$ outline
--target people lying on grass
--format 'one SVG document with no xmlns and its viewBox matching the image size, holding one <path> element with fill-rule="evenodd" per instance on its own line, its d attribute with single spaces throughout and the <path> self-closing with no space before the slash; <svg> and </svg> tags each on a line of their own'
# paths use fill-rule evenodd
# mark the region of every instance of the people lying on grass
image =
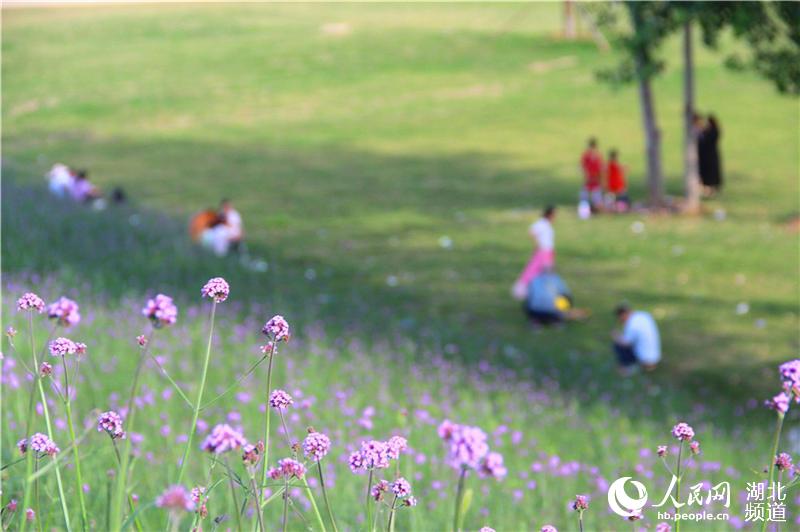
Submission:
<svg viewBox="0 0 800 532">
<path fill-rule="evenodd" d="M 582 187 L 580 200 L 588 202 L 593 212 L 596 212 L 601 209 L 603 205 L 602 196 L 602 177 L 603 163 L 602 156 L 597 146 L 597 142 L 595 138 L 589 138 L 586 149 L 583 153 L 581 159 L 581 166 L 584 182 Z"/>
<path fill-rule="evenodd" d="M 625 168 L 620 163 L 618 159 L 618 153 L 616 149 L 612 149 L 609 153 L 609 158 L 605 175 L 606 182 L 605 182 L 608 198 L 607 209 L 611 211 L 620 213 L 627 212 L 630 208 L 630 201 L 627 192 L 627 186 L 625 174 Z"/>
<path fill-rule="evenodd" d="M 622 330 L 612 332 L 614 350 L 618 359 L 620 374 L 627 375 L 633 373 L 639 366 L 648 371 L 654 370 L 661 358 L 661 349 L 660 336 L 657 324 L 651 314 L 645 311 L 634 311 L 626 304 L 620 304 L 614 311 Z"/>
<path fill-rule="evenodd" d="M 71 196 L 74 179 L 73 173 L 68 166 L 61 163 L 56 163 L 50 170 L 46 176 L 50 193 L 59 198 L 63 198 Z"/>
<path fill-rule="evenodd" d="M 220 204 L 220 207 L 218 215 L 228 229 L 229 247 L 233 252 L 238 254 L 242 251 L 243 229 L 243 222 L 240 213 L 236 211 L 229 199 L 223 199 Z"/>
<path fill-rule="evenodd" d="M 529 234 L 537 245 L 528 263 L 521 273 L 512 288 L 512 294 L 515 299 L 523 300 L 527 297 L 529 284 L 539 273 L 554 266 L 555 254 L 554 248 L 555 236 L 552 223 L 555 218 L 556 210 L 555 206 L 549 205 L 544 209 L 542 217 L 530 226 Z"/>
<path fill-rule="evenodd" d="M 72 198 L 77 202 L 82 203 L 90 203 L 100 198 L 101 194 L 99 189 L 91 183 L 88 177 L 88 172 L 85 170 L 80 170 L 75 173 L 71 191 Z"/>
<path fill-rule="evenodd" d="M 528 296 L 523 306 L 525 312 L 535 326 L 559 324 L 565 321 L 582 319 L 588 317 L 589 313 L 586 309 L 573 308 L 573 297 L 570 291 L 560 276 L 550 269 L 540 274 L 530 281 L 528 292 Z"/>
<path fill-rule="evenodd" d="M 222 220 L 218 218 L 211 227 L 206 228 L 202 233 L 200 239 L 200 244 L 205 248 L 209 250 L 219 257 L 225 256 L 229 251 L 231 242 L 230 229 Z"/>
</svg>

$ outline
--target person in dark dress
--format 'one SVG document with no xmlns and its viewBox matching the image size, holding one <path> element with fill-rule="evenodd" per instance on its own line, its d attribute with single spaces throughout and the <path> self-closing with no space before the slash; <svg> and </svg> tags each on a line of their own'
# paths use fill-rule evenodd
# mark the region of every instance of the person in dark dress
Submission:
<svg viewBox="0 0 800 532">
<path fill-rule="evenodd" d="M 698 140 L 698 158 L 700 178 L 706 195 L 710 197 L 716 195 L 720 190 L 722 186 L 722 180 L 721 163 L 718 145 L 721 132 L 716 119 L 713 115 L 709 115 L 706 123 L 699 135 Z"/>
</svg>

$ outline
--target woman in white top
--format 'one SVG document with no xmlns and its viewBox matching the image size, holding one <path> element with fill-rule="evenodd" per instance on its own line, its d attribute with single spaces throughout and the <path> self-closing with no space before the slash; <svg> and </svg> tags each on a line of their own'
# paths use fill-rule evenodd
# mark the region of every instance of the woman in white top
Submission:
<svg viewBox="0 0 800 532">
<path fill-rule="evenodd" d="M 544 211 L 542 218 L 530 226 L 529 233 L 535 242 L 537 246 L 531 258 L 513 286 L 512 293 L 516 299 L 522 300 L 526 298 L 530 281 L 543 271 L 553 268 L 555 256 L 554 248 L 555 236 L 552 224 L 556 210 L 554 206 L 547 206 Z"/>
</svg>

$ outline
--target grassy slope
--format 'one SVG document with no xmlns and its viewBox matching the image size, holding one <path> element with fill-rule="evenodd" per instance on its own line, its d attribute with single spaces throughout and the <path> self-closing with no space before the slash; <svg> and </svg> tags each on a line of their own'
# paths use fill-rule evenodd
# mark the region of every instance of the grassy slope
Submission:
<svg viewBox="0 0 800 532">
<path fill-rule="evenodd" d="M 532 337 L 505 293 L 530 250 L 524 229 L 545 201 L 572 205 L 578 184 L 575 162 L 585 137 L 596 133 L 605 147 L 616 145 L 631 169 L 633 195 L 642 195 L 642 146 L 634 88 L 615 91 L 593 81 L 593 69 L 612 60 L 587 43 L 562 43 L 549 37 L 558 24 L 554 6 L 276 6 L 95 8 L 6 11 L 4 19 L 4 158 L 31 182 L 54 160 L 90 168 L 100 185 L 124 184 L 133 197 L 181 218 L 225 195 L 234 197 L 244 214 L 251 243 L 300 267 L 287 269 L 279 288 L 290 298 L 307 297 L 311 291 L 301 277 L 305 267 L 315 268 L 334 294 L 364 293 L 371 304 L 408 303 L 407 310 L 464 323 L 465 329 L 513 343 L 534 356 L 558 357 L 572 349 L 602 352 L 610 322 L 606 311 L 620 298 L 654 310 L 663 323 L 666 352 L 665 374 L 682 378 L 722 377 L 725 391 L 739 390 L 739 379 L 786 357 L 797 348 L 797 239 L 777 225 L 798 208 L 797 101 L 776 95 L 769 85 L 751 76 L 723 71 L 718 54 L 698 53 L 699 108 L 715 110 L 724 123 L 723 154 L 728 186 L 721 207 L 727 210 L 727 221 L 652 219 L 643 235 L 635 236 L 629 229 L 634 217 L 607 218 L 581 224 L 566 207 L 558 223 L 560 267 L 582 303 L 596 311 L 592 322 L 561 333 Z M 673 68 L 656 84 L 670 190 L 680 192 L 679 75 Z M 324 34 L 324 23 L 347 21 L 353 32 L 343 38 Z M 436 243 L 443 234 L 455 240 L 454 251 L 441 250 Z M 752 313 L 740 318 L 733 313 L 737 302 L 749 302 Z M 26 261 L 7 255 L 6 269 L 26 269 Z M 388 275 L 400 277 L 401 289 L 386 290 Z M 768 320 L 764 330 L 753 326 L 758 317 Z"/>
<path fill-rule="evenodd" d="M 729 184 L 723 203 L 726 221 L 647 219 L 641 236 L 630 231 L 634 217 L 603 218 L 581 223 L 566 208 L 558 223 L 559 266 L 581 302 L 597 312 L 591 323 L 532 336 L 506 292 L 529 251 L 524 229 L 545 201 L 573 204 L 577 187 L 575 160 L 587 134 L 619 146 L 631 169 L 635 195 L 643 193 L 639 115 L 633 88 L 616 92 L 593 81 L 592 70 L 608 60 L 588 44 L 561 43 L 548 38 L 558 19 L 554 6 L 275 6 L 98 8 L 5 11 L 3 25 L 4 271 L 38 271 L 88 291 L 140 295 L 147 288 L 177 293 L 183 302 L 195 300 L 197 287 L 212 273 L 224 273 L 241 298 L 264 302 L 301 324 L 321 320 L 330 328 L 393 337 L 419 330 L 422 344 L 436 348 L 454 339 L 468 359 L 491 358 L 513 364 L 522 375 L 560 376 L 569 404 L 558 389 L 544 387 L 555 403 L 525 413 L 516 409 L 514 388 L 476 401 L 471 384 L 433 395 L 434 403 L 454 404 L 445 413 L 476 421 L 506 410 L 513 413 L 506 421 L 538 439 L 539 450 L 599 465 L 607 477 L 636 462 L 638 447 L 661 443 L 666 427 L 678 416 L 708 422 L 702 431 L 742 429 L 728 403 L 739 405 L 772 389 L 774 364 L 797 351 L 797 239 L 779 225 L 797 206 L 797 104 L 754 77 L 723 71 L 717 57 L 704 52 L 699 57 L 700 103 L 721 115 L 724 129 L 723 153 Z M 614 385 L 605 347 L 610 322 L 605 311 L 622 296 L 655 311 L 663 324 L 668 359 L 653 379 Z M 248 274 L 231 262 L 207 260 L 176 238 L 188 213 L 215 202 L 220 195 L 231 195 L 244 212 L 253 251 L 270 258 L 271 275 Z M 101 185 L 123 184 L 137 201 L 176 220 L 146 211 L 144 226 L 130 230 L 126 212 L 91 213 L 42 202 L 21 184 L 32 183 L 56 159 L 90 168 Z M 680 191 L 679 75 L 670 70 L 657 85 L 671 191 Z M 561 498 L 586 486 L 586 480 L 547 480 L 526 505 L 490 522 L 510 528 L 528 525 L 531 513 L 562 522 Z M 325 374 L 362 385 L 357 404 L 406 384 L 401 370 L 369 386 L 358 382 L 342 351 L 342 368 L 332 365 Z M 751 447 L 736 449 L 720 436 L 703 442 L 710 458 L 744 465 Z M 349 21 L 353 34 L 339 38 L 320 34 L 322 24 Z M 486 504 L 498 509 L 522 479 L 502 486 Z M 124 342 L 95 338 L 97 352 L 119 352 Z M 539 72 L 529 65 L 566 57 L 565 67 Z M 507 459 L 516 467 L 528 467 L 506 441 Z M 419 446 L 434 455 L 438 444 L 427 434 Z M 448 511 L 443 507 L 425 514 L 442 523 Z M 454 239 L 452 251 L 437 246 L 442 234 Z M 733 313 L 739 301 L 750 302 L 748 316 Z M 321 407 L 317 413 L 334 426 L 340 421 Z M 311 377 L 299 386 L 315 389 L 325 383 Z M 165 481 L 153 474 L 146 479 L 156 491 Z M 388 275 L 399 276 L 399 287 L 387 287 Z M 314 282 L 303 278 L 307 267 L 316 270 Z M 567 426 L 575 431 L 544 431 L 549 426 Z M 414 397 L 435 385 L 423 381 Z M 758 443 L 757 433 L 739 439 Z M 502 420 L 483 421 L 490 430 Z M 114 327 L 99 317 L 97 327 Z"/>
</svg>

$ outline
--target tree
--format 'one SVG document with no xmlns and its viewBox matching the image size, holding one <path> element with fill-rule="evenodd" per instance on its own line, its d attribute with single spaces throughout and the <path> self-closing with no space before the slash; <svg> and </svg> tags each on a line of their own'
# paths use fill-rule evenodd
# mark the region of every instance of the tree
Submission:
<svg viewBox="0 0 800 532">
<path fill-rule="evenodd" d="M 613 83 L 637 82 L 646 146 L 647 176 L 649 202 L 654 206 L 662 206 L 664 202 L 663 175 L 661 161 L 661 134 L 656 115 L 654 97 L 652 89 L 652 80 L 663 68 L 663 63 L 655 55 L 663 39 L 672 32 L 676 24 L 673 10 L 664 2 L 626 2 L 624 6 L 629 22 L 629 31 L 619 30 L 614 5 L 598 12 L 598 24 L 616 29 L 616 39 L 624 53 L 623 60 L 616 68 L 599 72 L 600 78 Z"/>
</svg>

